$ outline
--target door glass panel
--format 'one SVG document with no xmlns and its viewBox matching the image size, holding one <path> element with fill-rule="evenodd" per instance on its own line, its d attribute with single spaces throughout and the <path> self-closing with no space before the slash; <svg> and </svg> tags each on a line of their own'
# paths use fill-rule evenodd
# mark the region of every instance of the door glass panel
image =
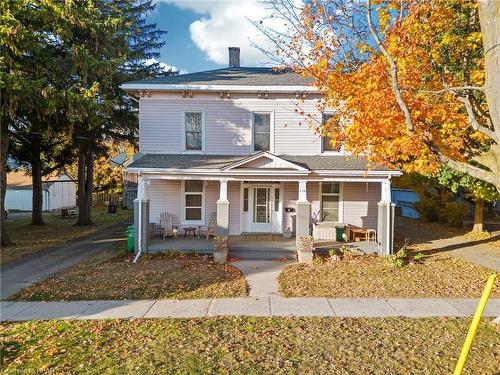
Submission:
<svg viewBox="0 0 500 375">
<path fill-rule="evenodd" d="M 280 196 L 279 198 L 280 189 L 278 188 L 275 189 L 275 193 L 274 200 L 275 200 L 274 205 L 274 211 L 277 212 L 279 211 Z"/>
<path fill-rule="evenodd" d="M 269 194 L 270 188 L 254 188 L 254 223 L 270 223 L 269 216 Z"/>
</svg>

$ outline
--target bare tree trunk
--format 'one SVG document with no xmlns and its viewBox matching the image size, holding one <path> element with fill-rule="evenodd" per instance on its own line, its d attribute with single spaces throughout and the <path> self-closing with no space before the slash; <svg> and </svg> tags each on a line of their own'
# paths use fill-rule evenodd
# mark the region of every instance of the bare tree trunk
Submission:
<svg viewBox="0 0 500 375">
<path fill-rule="evenodd" d="M 32 145 L 32 158 L 31 162 L 32 178 L 33 193 L 32 194 L 32 218 L 31 225 L 45 225 L 42 212 L 43 206 L 42 182 L 41 161 L 40 152 L 41 154 L 40 139 L 40 135 L 36 134 L 33 134 Z"/>
<path fill-rule="evenodd" d="M 474 207 L 474 223 L 472 231 L 478 233 L 483 231 L 483 224 L 484 220 L 483 216 L 484 206 L 484 201 L 480 199 L 476 199 Z"/>
<path fill-rule="evenodd" d="M 78 200 L 79 216 L 76 225 L 81 226 L 92 225 L 91 214 L 93 183 L 93 154 L 86 144 L 86 140 L 80 138 L 79 142 L 78 159 L 78 189 L 77 194 Z"/>
<path fill-rule="evenodd" d="M 13 245 L 13 243 L 10 239 L 8 235 L 6 224 L 5 209 L 5 197 L 7 181 L 6 177 L 7 171 L 7 159 L 9 142 L 9 138 L 7 130 L 7 125 L 5 119 L 2 118 L 0 146 L 0 190 L 1 199 L 0 200 L 0 217 L 1 239 L 1 247 Z"/>
</svg>

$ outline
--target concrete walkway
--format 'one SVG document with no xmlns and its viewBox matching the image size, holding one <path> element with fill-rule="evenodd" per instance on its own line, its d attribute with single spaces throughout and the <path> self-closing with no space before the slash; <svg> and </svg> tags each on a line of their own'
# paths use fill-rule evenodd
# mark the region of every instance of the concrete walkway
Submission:
<svg viewBox="0 0 500 375">
<path fill-rule="evenodd" d="M 88 257 L 106 249 L 111 247 L 116 242 L 125 239 L 125 224 L 121 223 L 117 223 L 99 230 L 95 233 L 67 244 L 60 245 L 37 252 L 15 261 L 1 266 L 0 284 L 0 299 L 5 299 L 13 295 L 22 289 L 28 287 L 37 282 L 46 279 L 51 275 L 79 262 Z"/>
<path fill-rule="evenodd" d="M 249 288 L 248 292 L 250 297 L 266 297 L 279 296 L 277 277 L 285 267 L 291 264 L 290 262 L 272 261 L 256 261 L 247 260 L 243 261 L 229 263 L 243 272 Z"/>
<path fill-rule="evenodd" d="M 469 317 L 474 314 L 478 299 L 405 299 L 393 298 L 387 299 L 365 298 L 298 298 L 266 297 L 258 298 L 246 297 L 240 298 L 186 300 L 101 301 L 45 302 L 20 302 L 0 301 L 0 321 L 11 321 L 66 319 L 102 319 L 163 318 L 184 318 L 226 316 L 276 316 L 287 317 L 292 316 L 303 317 L 307 316 L 328 317 L 385 317 L 398 316 L 415 318 L 420 317 Z M 500 299 L 489 299 L 484 315 L 486 317 L 500 317 Z"/>
<path fill-rule="evenodd" d="M 492 238 L 482 241 L 471 241 L 467 242 L 460 238 L 455 237 L 447 239 L 441 239 L 430 241 L 432 249 L 437 251 L 446 252 L 451 255 L 481 266 L 488 268 L 497 272 L 500 272 L 500 247 L 490 245 L 489 242 L 500 240 L 500 231 L 494 231 L 496 232 L 491 232 Z"/>
</svg>

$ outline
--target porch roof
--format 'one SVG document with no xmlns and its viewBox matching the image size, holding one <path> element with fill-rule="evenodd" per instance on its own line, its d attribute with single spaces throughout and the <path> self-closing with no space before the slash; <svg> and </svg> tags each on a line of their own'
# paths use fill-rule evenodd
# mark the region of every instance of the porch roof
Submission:
<svg viewBox="0 0 500 375">
<path fill-rule="evenodd" d="M 231 165 L 238 162 L 243 161 L 249 157 L 248 155 L 217 155 L 195 154 L 146 154 L 131 164 L 127 167 L 134 170 L 151 169 L 163 169 L 168 170 L 191 169 L 204 170 L 217 172 L 222 170 Z M 392 170 L 384 166 L 370 166 L 366 160 L 354 157 L 342 155 L 313 155 L 309 156 L 301 155 L 280 155 L 277 157 L 310 171 L 329 170 L 352 171 L 390 171 Z"/>
</svg>

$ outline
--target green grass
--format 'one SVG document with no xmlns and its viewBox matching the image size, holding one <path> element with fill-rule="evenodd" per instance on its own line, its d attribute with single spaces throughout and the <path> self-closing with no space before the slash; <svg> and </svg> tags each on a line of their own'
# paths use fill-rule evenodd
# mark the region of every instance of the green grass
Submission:
<svg viewBox="0 0 500 375">
<path fill-rule="evenodd" d="M 119 214 L 115 216 L 106 214 L 108 208 L 104 207 L 95 207 L 92 212 L 94 225 L 88 226 L 73 226 L 76 222 L 77 218 L 70 218 L 62 219 L 57 215 L 50 213 L 44 213 L 45 226 L 37 226 L 31 225 L 31 217 L 7 221 L 8 234 L 15 244 L 1 249 L 0 263 L 4 264 L 20 258 L 48 247 L 55 246 L 73 240 L 79 237 L 94 233 L 102 227 L 118 222 L 131 222 L 133 219 L 133 210 L 119 210 Z"/>
<path fill-rule="evenodd" d="M 365 297 L 479 297 L 484 287 L 487 277 L 492 271 L 487 269 L 444 254 L 433 254 L 425 257 L 421 262 L 410 264 L 400 269 L 391 266 L 384 257 L 376 256 L 350 256 L 338 261 L 318 263 L 311 265 L 296 264 L 290 266 L 283 270 L 279 276 L 280 291 L 286 296 Z M 496 287 L 493 291 L 492 296 L 500 296 L 499 280 Z"/>
<path fill-rule="evenodd" d="M 132 264 L 130 255 L 116 255 L 118 250 L 114 249 L 95 256 L 34 285 L 19 292 L 13 299 L 20 300 L 41 300 L 45 301 L 56 300 L 86 300 L 159 299 L 163 298 L 174 299 L 184 299 L 238 297 L 247 295 L 247 285 L 242 272 L 233 266 L 216 264 L 200 256 L 185 254 L 144 255 L 139 260 L 139 264 Z"/>
<path fill-rule="evenodd" d="M 402 374 L 450 374 L 455 366 L 470 320 L 462 318 L 440 319 L 436 318 L 416 319 L 397 318 L 375 319 L 308 318 L 255 318 L 221 317 L 200 319 L 116 320 L 94 321 L 53 321 L 4 324 L 0 332 L 3 347 L 2 367 L 5 374 L 67 373 L 92 374 Z M 480 325 L 463 374 L 493 374 L 500 372 L 500 329 L 484 321 Z"/>
</svg>

